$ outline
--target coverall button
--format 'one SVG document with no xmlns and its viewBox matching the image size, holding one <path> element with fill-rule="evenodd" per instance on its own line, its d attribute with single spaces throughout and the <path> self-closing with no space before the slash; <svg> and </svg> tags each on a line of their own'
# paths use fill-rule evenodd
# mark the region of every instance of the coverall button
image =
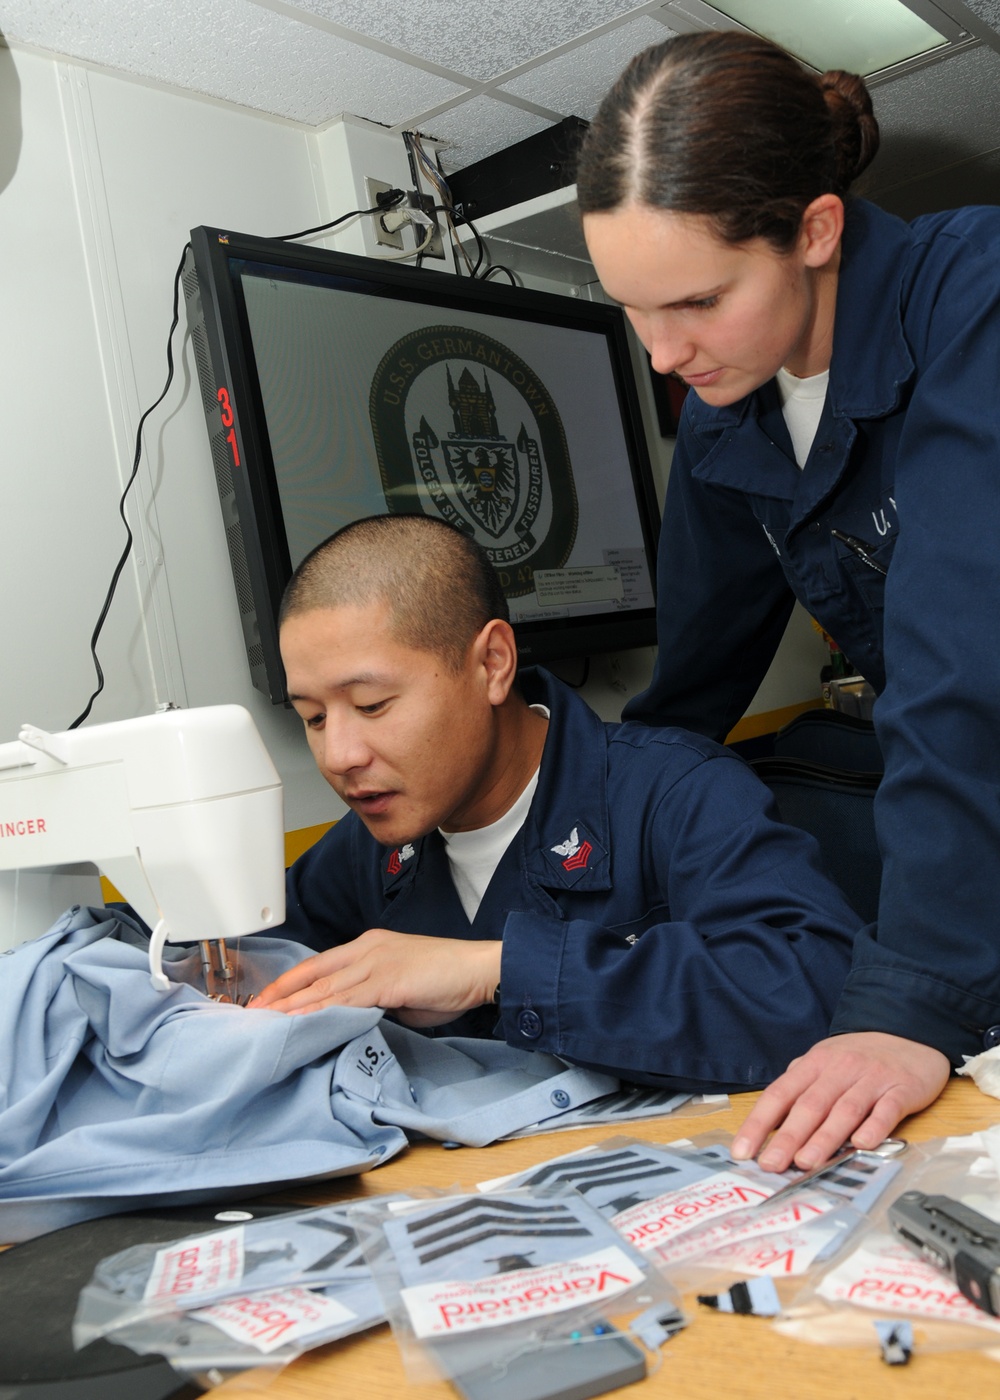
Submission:
<svg viewBox="0 0 1000 1400">
<path fill-rule="evenodd" d="M 532 1010 L 524 1010 L 519 1013 L 517 1021 L 518 1030 L 525 1038 L 535 1039 L 539 1037 L 542 1030 L 542 1021 L 540 1016 Z"/>
<path fill-rule="evenodd" d="M 551 1093 L 550 1098 L 551 1103 L 556 1107 L 560 1109 L 564 1109 L 570 1106 L 571 1100 L 569 1093 L 562 1089 L 557 1089 Z"/>
<path fill-rule="evenodd" d="M 994 1025 L 987 1029 L 982 1037 L 984 1049 L 990 1049 L 1000 1045 L 1000 1025 Z"/>
</svg>

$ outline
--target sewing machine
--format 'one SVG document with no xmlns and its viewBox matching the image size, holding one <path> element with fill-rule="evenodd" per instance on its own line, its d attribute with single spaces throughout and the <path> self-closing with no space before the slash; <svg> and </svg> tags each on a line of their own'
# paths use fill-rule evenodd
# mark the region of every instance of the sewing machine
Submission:
<svg viewBox="0 0 1000 1400">
<path fill-rule="evenodd" d="M 285 919 L 282 784 L 248 711 L 234 704 L 184 710 L 170 708 L 152 715 L 53 734 L 25 724 L 16 742 L 0 745 L 0 952 L 46 931 L 60 913 L 73 904 L 103 905 L 98 873 L 105 875 L 152 930 L 150 965 L 153 984 L 163 992 L 171 986 L 161 967 L 165 942 L 200 942 L 207 990 L 223 999 L 235 976 L 223 941 L 279 924 Z"/>
</svg>

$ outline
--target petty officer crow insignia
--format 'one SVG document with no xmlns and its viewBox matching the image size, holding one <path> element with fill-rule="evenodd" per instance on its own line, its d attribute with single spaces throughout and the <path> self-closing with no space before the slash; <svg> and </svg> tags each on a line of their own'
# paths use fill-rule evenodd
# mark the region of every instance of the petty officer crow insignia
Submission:
<svg viewBox="0 0 1000 1400">
<path fill-rule="evenodd" d="M 399 874 L 403 867 L 403 863 L 410 859 L 416 853 L 413 844 L 408 843 L 393 850 L 388 858 L 386 866 L 387 873 L 391 875 Z"/>
<path fill-rule="evenodd" d="M 578 828 L 574 827 L 567 840 L 551 848 L 554 854 L 564 857 L 562 864 L 567 871 L 586 868 L 593 850 L 591 843 L 585 839 L 581 842 Z"/>
<path fill-rule="evenodd" d="M 385 500 L 389 511 L 435 515 L 472 536 L 487 551 L 509 598 L 534 592 L 534 570 L 564 568 L 576 541 L 578 504 L 564 428 L 554 401 L 537 373 L 513 351 L 494 338 L 461 326 L 436 325 L 405 335 L 386 352 L 375 373 L 370 391 L 370 414 Z"/>
</svg>

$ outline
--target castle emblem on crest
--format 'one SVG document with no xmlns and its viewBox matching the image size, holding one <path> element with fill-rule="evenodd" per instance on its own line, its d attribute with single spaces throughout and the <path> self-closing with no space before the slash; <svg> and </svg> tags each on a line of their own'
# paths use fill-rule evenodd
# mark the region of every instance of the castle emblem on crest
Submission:
<svg viewBox="0 0 1000 1400">
<path fill-rule="evenodd" d="M 468 366 L 462 368 L 456 383 L 449 364 L 446 368 L 448 402 L 454 426 L 445 439 L 440 439 L 424 415 L 412 439 L 413 452 L 427 482 L 430 469 L 446 491 L 448 482 L 453 489 L 452 503 L 457 503 L 482 544 L 500 539 L 513 530 L 517 540 L 505 552 L 508 563 L 528 555 L 537 543 L 532 532 L 542 501 L 544 478 L 538 441 L 530 436 L 522 422 L 515 443 L 504 439 L 498 426 L 496 407 L 487 370 L 482 370 L 482 383 Z M 436 465 L 439 449 L 448 477 L 443 479 Z"/>
<path fill-rule="evenodd" d="M 490 535 L 499 539 L 516 512 L 519 494 L 516 446 L 502 439 L 498 426 L 494 401 L 486 371 L 481 388 L 470 368 L 464 367 L 455 385 L 449 368 L 447 374 L 448 396 L 455 427 L 443 445 L 444 458 L 451 479 L 470 512 Z M 538 445 L 528 439 L 522 425 L 521 450 L 538 461 Z M 423 419 L 420 427 L 427 429 Z"/>
<path fill-rule="evenodd" d="M 431 326 L 405 335 L 386 352 L 374 376 L 370 397 L 370 413 L 386 503 L 390 511 L 420 511 L 443 519 L 474 538 L 485 548 L 509 598 L 534 592 L 533 571 L 564 567 L 576 540 L 578 505 L 565 434 L 556 404 L 536 372 L 507 346 L 492 337 L 460 326 Z"/>
</svg>

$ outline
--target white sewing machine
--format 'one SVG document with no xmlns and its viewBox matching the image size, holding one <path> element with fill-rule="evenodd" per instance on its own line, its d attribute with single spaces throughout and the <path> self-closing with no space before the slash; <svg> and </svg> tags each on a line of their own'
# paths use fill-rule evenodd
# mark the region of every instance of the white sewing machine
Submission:
<svg viewBox="0 0 1000 1400">
<path fill-rule="evenodd" d="M 279 924 L 285 919 L 282 783 L 248 711 L 234 704 L 184 710 L 172 709 L 148 716 L 52 734 L 25 724 L 17 741 L 0 746 L 0 952 L 46 931 L 60 913 L 73 904 L 103 905 L 98 872 L 106 876 L 152 930 L 150 962 L 153 984 L 165 992 L 170 985 L 161 968 L 164 942 L 200 942 L 208 992 L 234 976 L 223 941 Z"/>
</svg>

